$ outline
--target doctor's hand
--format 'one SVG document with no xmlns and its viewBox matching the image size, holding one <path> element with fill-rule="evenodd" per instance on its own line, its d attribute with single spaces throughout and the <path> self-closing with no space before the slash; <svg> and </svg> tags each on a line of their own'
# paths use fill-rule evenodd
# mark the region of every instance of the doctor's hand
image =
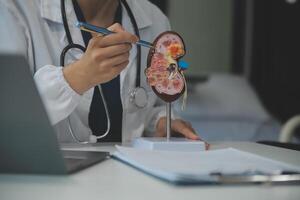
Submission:
<svg viewBox="0 0 300 200">
<path fill-rule="evenodd" d="M 172 134 L 174 137 L 174 133 L 179 134 L 189 139 L 196 140 L 201 140 L 201 139 L 197 134 L 195 130 L 194 130 L 189 122 L 184 121 L 180 119 L 175 119 L 177 120 L 172 120 L 171 124 Z M 165 137 L 166 135 L 166 117 L 163 117 L 158 120 L 158 121 L 156 129 L 156 134 L 155 132 L 154 137 Z M 210 147 L 210 144 L 204 141 L 205 143 L 205 148 L 207 151 Z"/>
<path fill-rule="evenodd" d="M 177 133 L 189 139 L 196 140 L 201 140 L 199 136 L 198 136 L 196 132 L 192 127 L 190 123 L 182 120 L 180 119 L 175 119 L 177 120 L 172 120 L 171 124 L 172 134 L 174 133 L 178 134 Z M 161 117 L 158 121 L 157 123 L 155 137 L 165 137 L 166 135 L 166 117 Z"/>
<path fill-rule="evenodd" d="M 136 43 L 138 41 L 138 37 L 124 30 L 120 24 L 116 23 L 107 29 L 116 33 L 105 36 L 93 35 L 92 39 L 90 40 L 85 53 L 83 55 L 79 60 L 67 66 L 63 69 L 63 73 L 66 80 L 69 84 L 77 93 L 82 94 L 91 88 L 99 84 L 107 82 L 111 80 L 120 74 L 123 69 L 128 65 L 129 61 L 129 52 L 132 47 L 132 43 Z"/>
</svg>

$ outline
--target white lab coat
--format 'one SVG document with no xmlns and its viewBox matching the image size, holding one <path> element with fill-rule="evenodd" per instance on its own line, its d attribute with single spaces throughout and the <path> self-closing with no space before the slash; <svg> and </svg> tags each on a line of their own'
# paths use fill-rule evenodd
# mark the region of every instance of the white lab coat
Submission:
<svg viewBox="0 0 300 200">
<path fill-rule="evenodd" d="M 0 52 L 8 52 L 22 54 L 27 58 L 29 63 L 37 85 L 51 122 L 54 126 L 57 132 L 58 137 L 61 142 L 74 142 L 70 136 L 68 128 L 68 116 L 71 122 L 71 125 L 77 136 L 82 140 L 88 140 L 91 131 L 88 125 L 88 115 L 93 93 L 93 88 L 81 95 L 77 94 L 68 84 L 64 78 L 62 72 L 62 68 L 59 64 L 59 57 L 62 50 L 67 44 L 67 40 L 61 17 L 60 6 L 60 0 L 32 0 L 28 1 L 20 0 L 1 0 L 0 5 Z M 133 113 L 128 112 L 129 103 L 128 98 L 129 91 L 135 87 L 136 71 L 136 48 L 134 47 L 130 53 L 130 61 L 126 69 L 121 72 L 120 79 L 121 97 L 123 109 L 122 138 L 123 142 L 129 142 L 132 138 L 141 136 L 143 133 L 150 134 L 154 132 L 156 123 L 159 118 L 165 115 L 164 106 L 158 99 L 147 84 L 143 72 L 146 66 L 146 62 L 148 49 L 142 47 L 142 67 L 141 84 L 147 91 L 149 98 L 147 107 L 139 110 Z M 127 0 L 130 7 L 135 17 L 140 33 L 141 38 L 147 41 L 152 41 L 160 33 L 170 29 L 168 20 L 159 9 L 146 0 Z M 75 27 L 76 18 L 71 0 L 66 0 L 66 12 L 71 34 L 74 42 L 84 45 L 81 33 L 79 29 Z M 128 16 L 127 10 L 123 6 L 122 23 L 127 31 L 134 33 L 133 27 Z M 81 57 L 82 53 L 77 50 L 71 50 L 66 59 L 67 64 Z"/>
</svg>

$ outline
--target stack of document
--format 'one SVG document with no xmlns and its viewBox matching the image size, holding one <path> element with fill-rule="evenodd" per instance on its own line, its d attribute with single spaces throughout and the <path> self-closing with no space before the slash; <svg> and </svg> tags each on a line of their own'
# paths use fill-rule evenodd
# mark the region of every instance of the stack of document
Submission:
<svg viewBox="0 0 300 200">
<path fill-rule="evenodd" d="M 117 150 L 113 155 L 113 157 L 126 163 L 146 173 L 167 181 L 186 184 L 187 183 L 211 183 L 218 182 L 214 175 L 218 174 L 227 175 L 250 175 L 254 174 L 271 175 L 277 175 L 283 172 L 300 172 L 300 167 L 291 165 L 253 154 L 232 148 L 216 150 L 193 152 L 158 151 L 137 149 L 130 147 L 125 147 L 117 146 Z"/>
</svg>

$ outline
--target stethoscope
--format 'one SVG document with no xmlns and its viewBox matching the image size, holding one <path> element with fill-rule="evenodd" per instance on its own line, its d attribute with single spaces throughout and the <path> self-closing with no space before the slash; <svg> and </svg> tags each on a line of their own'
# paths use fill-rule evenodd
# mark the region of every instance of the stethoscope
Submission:
<svg viewBox="0 0 300 200">
<path fill-rule="evenodd" d="M 127 112 L 134 112 L 147 106 L 148 96 L 146 91 L 141 85 L 141 47 L 137 45 L 137 74 L 135 84 L 135 88 L 129 92 L 129 97 L 128 99 L 129 103 L 129 107 Z M 64 67 L 65 61 L 65 57 L 68 51 L 75 48 L 85 52 L 86 48 L 81 45 L 74 43 L 72 39 L 69 27 L 67 20 L 65 5 L 65 0 L 61 0 L 61 13 L 64 27 L 66 35 L 68 41 L 68 45 L 62 50 L 60 57 L 60 65 Z M 104 106 L 107 120 L 107 130 L 102 134 L 98 136 L 91 134 L 88 141 L 82 141 L 74 134 L 69 117 L 68 118 L 69 123 L 68 128 L 72 137 L 76 142 L 81 144 L 96 143 L 98 139 L 104 138 L 109 133 L 111 124 L 109 111 L 102 89 L 101 85 L 98 86 L 100 92 L 102 101 Z M 124 6 L 128 14 L 134 29 L 135 35 L 140 36 L 137 24 L 133 14 L 129 6 L 125 0 L 119 0 Z"/>
</svg>

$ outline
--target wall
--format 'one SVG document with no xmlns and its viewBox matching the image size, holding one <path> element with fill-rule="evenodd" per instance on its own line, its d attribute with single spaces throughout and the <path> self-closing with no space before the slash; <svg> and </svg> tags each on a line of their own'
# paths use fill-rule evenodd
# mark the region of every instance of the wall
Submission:
<svg viewBox="0 0 300 200">
<path fill-rule="evenodd" d="M 199 75 L 214 72 L 228 72 L 231 68 L 231 50 L 232 18 L 232 0 L 169 0 L 168 14 L 173 30 L 179 32 L 183 37 L 185 41 L 187 49 L 187 54 L 184 59 L 190 63 L 190 69 L 188 70 L 188 74 Z"/>
</svg>

